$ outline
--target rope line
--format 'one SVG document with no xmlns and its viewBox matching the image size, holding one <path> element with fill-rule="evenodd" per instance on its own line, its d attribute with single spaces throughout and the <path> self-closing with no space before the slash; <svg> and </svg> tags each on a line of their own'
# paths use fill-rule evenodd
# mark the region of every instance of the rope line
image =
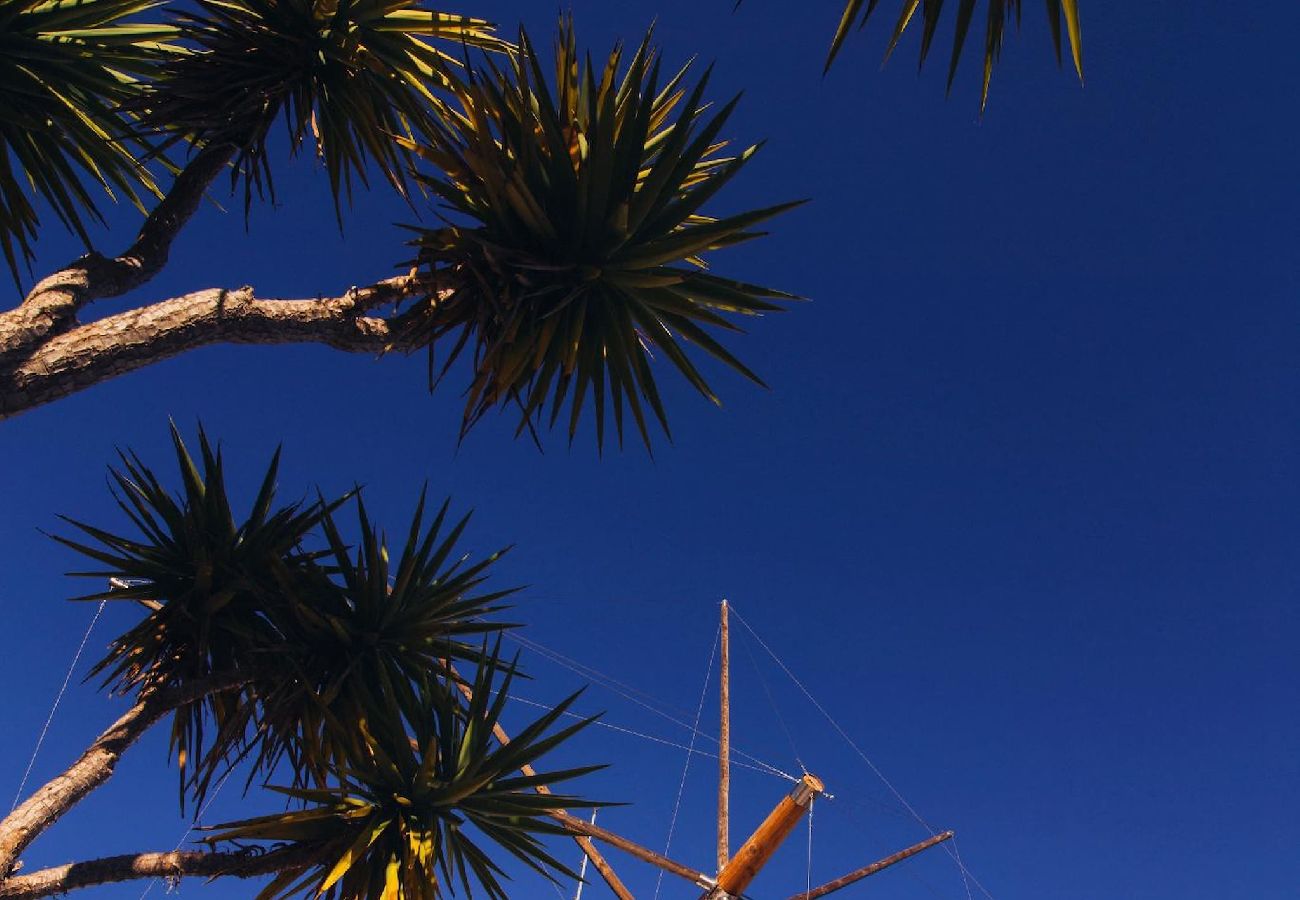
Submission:
<svg viewBox="0 0 1300 900">
<path fill-rule="evenodd" d="M 963 880 L 963 884 L 966 890 L 967 900 L 972 900 L 970 885 L 970 880 L 968 880 L 968 873 L 961 861 L 959 850 L 956 844 L 955 835 L 951 840 L 953 844 L 953 848 L 954 858 L 961 873 Z"/>
<path fill-rule="evenodd" d="M 218 781 L 212 792 L 207 797 L 194 818 L 174 847 L 173 852 L 179 851 L 186 840 L 199 824 L 202 818 L 234 771 L 233 765 L 223 775 Z M 150 880 L 140 895 L 140 900 L 144 900 L 158 880 L 156 877 Z"/>
<path fill-rule="evenodd" d="M 47 735 L 55 714 L 65 694 L 77 665 L 94 627 L 104 610 L 107 598 L 100 601 L 96 610 L 76 651 L 36 742 L 35 746 L 14 797 L 10 812 L 16 809 L 43 743 Z"/>
<path fill-rule="evenodd" d="M 721 625 L 719 625 L 711 650 L 695 716 L 695 726 L 690 743 L 691 751 L 693 751 L 699 724 L 705 703 L 713 671 L 713 667 L 721 637 Z M 665 857 L 669 853 L 680 809 L 693 752 L 689 752 L 686 756 L 669 826 L 664 852 Z M 660 868 L 656 882 L 655 900 L 659 899 L 664 873 Z"/>
<path fill-rule="evenodd" d="M 529 638 L 507 632 L 505 637 L 586 678 L 602 682 L 612 690 L 617 688 L 620 692 L 640 698 L 637 702 L 660 712 L 665 710 L 680 717 L 686 717 L 690 715 L 688 711 L 671 705 L 660 699 L 623 682 L 609 675 Z"/>
<path fill-rule="evenodd" d="M 597 670 L 573 660 L 530 640 L 507 634 L 508 638 L 542 655 L 558 665 L 569 669 L 577 674 L 670 722 L 716 745 L 720 744 L 719 738 L 696 728 L 684 720 L 676 717 L 633 695 L 640 694 L 661 705 L 667 706 L 649 695 L 625 685 Z M 731 749 L 732 754 L 748 760 L 755 766 L 793 782 L 799 781 L 777 767 L 737 748 L 733 745 Z"/>
<path fill-rule="evenodd" d="M 750 634 L 786 674 L 805 697 L 864 762 L 909 813 L 932 837 L 938 834 L 937 830 L 925 820 L 886 777 L 845 730 L 830 714 L 740 614 L 732 604 L 731 611 Z M 976 885 L 985 896 L 992 900 L 992 896 L 965 866 L 948 842 L 944 842 L 943 849 L 952 857 L 963 877 Z"/>
<path fill-rule="evenodd" d="M 582 857 L 579 873 L 579 878 L 574 900 L 581 900 L 589 859 L 585 852 Z M 593 809 L 591 820 L 591 824 L 595 826 L 597 815 L 597 810 Z"/>
<path fill-rule="evenodd" d="M 760 669 L 749 642 L 742 634 L 742 642 L 755 674 L 760 684 L 777 721 L 789 744 L 793 756 L 803 774 L 807 774 L 808 770 L 800 755 L 799 751 L 792 733 L 774 698 L 769 686 Z"/>
<path fill-rule="evenodd" d="M 654 735 L 606 722 L 598 719 L 592 725 L 643 739 L 652 742 L 715 760 L 720 759 L 719 755 Z M 779 778 L 792 783 L 798 783 L 799 779 L 794 776 L 766 763 L 755 765 L 732 760 L 732 766 Z M 552 712 L 556 707 L 511 694 L 511 701 Z M 567 711 L 562 716 L 575 719 L 588 718 L 580 714 Z"/>
</svg>

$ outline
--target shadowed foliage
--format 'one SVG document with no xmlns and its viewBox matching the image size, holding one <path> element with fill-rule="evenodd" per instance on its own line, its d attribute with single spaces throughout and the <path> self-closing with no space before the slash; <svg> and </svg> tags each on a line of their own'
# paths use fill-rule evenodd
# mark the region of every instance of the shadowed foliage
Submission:
<svg viewBox="0 0 1300 900">
<path fill-rule="evenodd" d="M 310 135 L 326 170 L 337 207 L 343 195 L 350 196 L 354 175 L 364 183 L 366 167 L 372 165 L 400 190 L 404 190 L 407 153 L 392 137 L 428 134 L 446 110 L 440 94 L 460 84 L 456 54 L 471 46 L 498 52 L 510 45 L 492 36 L 492 26 L 485 20 L 419 9 L 417 3 L 388 0 L 199 0 L 192 10 L 175 14 L 181 35 L 195 51 L 168 62 L 149 95 L 140 104 L 146 125 L 201 146 L 235 148 L 234 178 L 243 180 L 246 207 L 264 189 L 274 198 L 267 145 L 270 128 L 282 114 L 294 150 Z"/>
<path fill-rule="evenodd" d="M 334 786 L 320 789 L 280 789 L 304 807 L 218 826 L 208 842 L 271 841 L 320 846 L 320 864 L 283 871 L 258 894 L 258 900 L 304 896 L 433 900 L 461 889 L 470 897 L 475 883 L 493 900 L 506 900 L 505 873 L 480 845 L 484 839 L 549 878 L 555 871 L 573 879 L 578 876 L 548 852 L 537 835 L 566 833 L 546 817 L 550 811 L 601 805 L 570 796 L 535 791 L 597 770 L 596 766 L 525 775 L 519 772 L 590 723 L 589 718 L 548 734 L 576 698 L 575 694 L 518 733 L 509 743 L 498 742 L 492 733 L 507 703 L 511 673 L 494 689 L 499 664 L 499 646 L 477 670 L 468 707 L 457 701 L 458 693 L 445 679 L 435 679 L 421 698 L 427 713 L 411 722 L 409 732 L 391 721 L 382 726 L 362 718 L 338 736 L 344 755 Z"/>
<path fill-rule="evenodd" d="M 118 690 L 190 686 L 211 675 L 249 674 L 241 687 L 180 707 L 175 716 L 172 741 L 182 757 L 182 800 L 188 787 L 200 803 L 214 775 L 251 758 L 250 782 L 258 773 L 288 775 L 292 809 L 223 826 L 208 841 L 288 842 L 293 852 L 259 897 L 434 898 L 478 885 L 492 898 L 505 898 L 503 870 L 482 846 L 486 841 L 544 875 L 577 876 L 549 854 L 539 836 L 568 833 L 548 817 L 551 811 L 597 805 L 572 796 L 538 791 L 598 769 L 582 766 L 537 774 L 530 767 L 592 720 L 555 728 L 578 695 L 565 700 L 507 741 L 496 733 L 518 665 L 500 659 L 500 633 L 511 625 L 490 620 L 509 591 L 479 591 L 498 553 L 476 561 L 456 550 L 469 517 L 449 523 L 447 502 L 427 521 L 422 493 L 396 564 L 356 493 L 358 545 L 349 547 L 334 517 L 342 501 L 273 505 L 280 452 L 271 461 L 247 519 L 237 523 L 228 498 L 222 456 L 200 429 L 197 463 L 173 426 L 172 440 L 184 490 L 174 498 L 135 454 L 122 453 L 122 470 L 111 472 L 117 503 L 139 532 L 130 538 L 72 521 L 95 545 L 59 538 L 62 543 L 102 564 L 102 570 L 75 574 L 112 579 L 113 589 L 88 596 L 136 600 L 148 610 L 144 619 L 113 642 L 108 656 L 95 667 Z M 316 531 L 324 548 L 307 549 Z M 481 641 L 495 634 L 492 650 Z"/>
<path fill-rule="evenodd" d="M 422 494 L 395 567 L 380 532 L 356 495 L 359 546 L 348 547 L 333 514 L 346 499 L 273 507 L 279 452 L 271 461 L 247 519 L 237 523 L 228 498 L 221 454 L 200 430 L 197 463 L 174 428 L 171 432 L 184 492 L 175 498 L 134 454 L 122 453 L 123 470 L 110 472 L 118 503 L 138 532 L 128 537 L 69 519 L 96 544 L 55 538 L 105 567 L 75 575 L 111 579 L 112 589 L 79 598 L 135 600 L 147 611 L 143 619 L 112 642 L 109 654 L 92 669 L 118 691 L 188 687 L 215 676 L 248 675 L 241 690 L 215 693 L 175 711 L 171 741 L 180 761 L 182 801 L 187 790 L 201 803 L 215 776 L 251 755 L 249 781 L 287 759 L 295 786 L 323 784 L 348 757 L 353 722 L 366 720 L 373 729 L 394 733 L 417 726 L 428 714 L 427 698 L 455 687 L 451 663 L 482 664 L 485 657 L 476 639 L 512 626 L 491 619 L 511 590 L 483 592 L 479 589 L 500 552 L 475 561 L 456 549 L 469 516 L 446 528 L 448 504 L 443 504 L 426 528 Z M 318 531 L 323 538 L 323 549 L 305 548 Z"/>
<path fill-rule="evenodd" d="M 339 735 L 350 733 L 345 724 L 369 719 L 373 727 L 395 730 L 414 726 L 426 713 L 424 700 L 439 684 L 454 680 L 451 664 L 457 661 L 477 665 L 484 661 L 479 643 L 465 640 L 514 626 L 488 618 L 503 609 L 499 602 L 515 590 L 476 593 L 502 551 L 473 562 L 455 548 L 470 518 L 467 514 L 444 533 L 448 504 L 444 502 L 426 529 L 424 522 L 425 498 L 422 494 L 396 565 L 392 565 L 382 537 L 357 496 L 359 546 L 349 549 L 329 511 L 321 522 L 329 549 L 316 564 L 300 569 L 272 614 L 283 643 L 266 651 L 270 659 L 258 669 L 277 673 L 254 684 L 260 706 L 258 764 L 254 769 L 270 772 L 283 754 L 300 782 L 325 780 L 331 768 L 347 758 L 347 747 L 338 743 Z"/>
<path fill-rule="evenodd" d="M 993 68 L 998 60 L 1008 22 L 1013 16 L 1018 27 L 1021 18 L 1022 0 L 984 0 L 985 29 L 982 62 L 981 110 L 986 105 Z M 944 0 L 900 0 L 899 11 L 885 54 L 886 61 L 892 55 L 905 31 L 916 21 L 921 26 L 920 65 L 925 64 L 943 12 L 948 3 Z M 1077 0 L 1044 0 L 1057 62 L 1062 63 L 1062 29 L 1066 32 L 1074 65 L 1079 77 L 1083 78 L 1082 37 Z M 828 52 L 824 68 L 828 71 L 853 27 L 864 28 L 879 4 L 879 0 L 847 0 Z M 977 0 L 956 0 L 950 5 L 956 7 L 953 37 L 947 76 L 947 86 L 950 91 L 977 7 Z"/>
<path fill-rule="evenodd" d="M 709 217 L 701 210 L 743 167 L 758 147 L 723 157 L 726 141 L 719 136 L 737 100 L 706 116 L 707 73 L 688 91 L 685 68 L 664 79 L 648 34 L 625 68 L 617 46 L 597 69 L 579 53 L 571 24 L 562 24 L 552 66 L 547 66 L 522 32 L 518 51 L 504 70 L 489 62 L 470 80 L 459 113 L 440 126 L 436 141 L 406 144 L 435 167 L 419 179 L 458 215 L 458 221 L 418 232 L 418 261 L 434 275 L 438 291 L 404 315 L 408 339 L 429 346 L 432 377 L 433 348 L 445 338 L 453 343 L 441 372 L 467 347 L 472 347 L 474 378 L 467 392 L 463 432 L 492 407 L 512 403 L 521 410 L 520 432 L 541 420 L 547 405 L 552 428 L 568 405 L 567 432 L 573 439 L 587 395 L 591 396 L 598 442 L 603 442 L 608 407 L 621 442 L 625 406 L 648 447 L 647 407 L 667 433 L 668 423 L 649 359 L 659 352 L 702 394 L 717 403 L 717 397 L 682 345 L 687 341 L 757 382 L 758 377 L 707 332 L 710 327 L 739 330 L 725 314 L 756 315 L 781 308 L 773 300 L 795 300 L 790 294 L 714 275 L 702 255 L 758 237 L 757 225 L 797 204 L 788 203 L 720 218 Z"/>
<path fill-rule="evenodd" d="M 20 281 L 20 266 L 30 262 L 40 225 L 33 195 L 44 201 L 60 220 L 90 248 L 84 218 L 101 219 L 92 190 L 101 188 L 112 198 L 119 195 L 142 208 L 141 193 L 157 193 L 151 177 L 136 160 L 140 150 L 124 142 L 125 125 L 116 108 L 139 94 L 141 77 L 153 72 L 159 61 L 175 49 L 166 43 L 176 37 L 176 29 L 165 25 L 127 21 L 160 5 L 152 0 L 6 0 L 0 4 L 0 248 L 16 284 Z"/>
<path fill-rule="evenodd" d="M 247 519 L 237 523 L 227 495 L 222 456 L 199 430 L 200 463 L 196 463 L 173 425 L 172 440 L 184 490 L 178 498 L 171 495 L 153 472 L 134 453 L 121 453 L 122 469 L 109 471 L 118 505 L 137 528 L 134 536 L 121 536 L 72 519 L 66 520 L 98 543 L 93 546 L 61 537 L 55 539 L 106 567 L 72 574 L 110 580 L 114 587 L 78 599 L 137 600 L 147 612 L 142 620 L 112 642 L 107 656 L 96 664 L 91 675 L 105 673 L 108 685 L 118 691 L 183 687 L 220 674 L 251 671 L 259 649 L 280 644 L 279 631 L 267 612 L 275 606 L 289 572 L 311 563 L 301 544 L 326 511 L 322 503 L 273 507 L 280 452 L 272 459 Z M 171 746 L 177 752 L 182 778 L 182 797 L 191 764 L 199 764 L 196 776 L 211 772 L 205 761 L 205 727 L 213 727 L 221 736 L 242 735 L 251 712 L 248 695 L 224 691 L 177 710 L 173 720 Z M 220 742 L 212 750 L 218 757 L 231 749 Z"/>
</svg>

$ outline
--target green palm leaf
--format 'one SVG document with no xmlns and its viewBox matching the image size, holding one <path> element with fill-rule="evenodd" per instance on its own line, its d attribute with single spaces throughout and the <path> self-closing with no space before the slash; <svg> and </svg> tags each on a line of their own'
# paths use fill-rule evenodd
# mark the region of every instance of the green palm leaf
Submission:
<svg viewBox="0 0 1300 900">
<path fill-rule="evenodd" d="M 430 695 L 460 704 L 453 663 L 476 667 L 488 662 L 479 641 L 512 625 L 492 619 L 513 590 L 483 591 L 490 567 L 505 551 L 475 560 L 457 547 L 470 517 L 450 521 L 445 501 L 426 524 L 426 500 L 422 493 L 399 556 L 392 561 L 381 533 L 356 494 L 358 542 L 349 546 L 334 517 L 344 500 L 274 506 L 280 452 L 273 457 L 247 516 L 237 520 L 227 493 L 222 455 L 200 428 L 197 461 L 173 427 L 172 436 L 183 491 L 175 497 L 137 456 L 124 452 L 122 471 L 109 470 L 118 505 L 135 529 L 124 535 L 68 519 L 89 540 L 56 539 L 99 564 L 99 569 L 72 574 L 110 580 L 114 587 L 78 599 L 134 600 L 142 605 L 144 617 L 111 643 L 109 653 L 92 669 L 117 690 L 181 688 L 209 678 L 237 674 L 248 676 L 240 690 L 215 694 L 176 710 L 171 743 L 180 760 L 182 796 L 201 802 L 216 775 L 251 757 L 249 780 L 287 760 L 297 787 L 323 784 L 331 771 L 351 758 L 354 721 L 367 720 L 373 734 L 398 742 L 426 714 Z M 310 549 L 308 543 L 319 531 L 324 549 Z"/>
<path fill-rule="evenodd" d="M 245 205 L 264 190 L 275 196 L 267 153 L 268 131 L 282 115 L 295 151 L 310 136 L 327 171 L 336 205 L 351 194 L 353 177 L 365 181 L 365 168 L 373 163 L 398 190 L 404 190 L 409 153 L 391 137 L 430 134 L 446 111 L 442 96 L 461 82 L 457 57 L 467 45 L 500 52 L 510 46 L 492 35 L 492 26 L 484 20 L 420 9 L 417 3 L 400 0 L 199 0 L 193 10 L 176 14 L 180 32 L 196 51 L 167 64 L 153 93 L 139 104 L 147 125 L 198 145 L 233 147 L 235 152 L 234 178 L 243 180 Z"/>
<path fill-rule="evenodd" d="M 184 490 L 175 498 L 137 455 L 122 453 L 122 470 L 109 470 L 118 506 L 136 527 L 136 535 L 120 535 L 70 519 L 66 520 L 92 540 L 91 544 L 56 536 L 56 540 L 99 563 L 102 568 L 73 575 L 113 580 L 117 587 L 78 599 L 137 600 L 146 612 L 144 618 L 112 642 L 108 654 L 91 669 L 116 690 L 178 688 L 218 675 L 251 672 L 266 659 L 277 659 L 265 649 L 282 645 L 284 640 L 270 612 L 281 604 L 282 585 L 294 578 L 293 572 L 312 565 L 312 556 L 301 549 L 302 541 L 330 510 L 324 502 L 273 507 L 280 452 L 273 456 L 249 515 L 238 522 L 227 495 L 222 455 L 199 429 L 200 460 L 196 462 L 173 425 L 172 440 Z M 183 792 L 192 774 L 200 798 L 216 763 L 240 743 L 255 710 L 255 692 L 250 690 L 214 694 L 175 712 L 171 744 L 179 759 Z M 211 725 L 218 733 L 205 752 L 205 727 Z"/>
<path fill-rule="evenodd" d="M 982 72 L 981 109 L 986 105 L 993 68 L 998 60 L 1008 20 L 1013 16 L 1018 25 L 1021 15 L 1022 0 L 986 0 L 986 21 Z M 886 52 L 886 60 L 893 53 L 905 31 L 915 22 L 921 22 L 920 64 L 927 59 L 945 5 L 945 0 L 900 0 L 900 8 Z M 1051 35 L 1058 63 L 1062 60 L 1062 19 L 1068 36 L 1073 64 L 1081 80 L 1083 76 L 1081 28 L 1077 0 L 1045 0 Z M 824 69 L 829 70 L 852 28 L 865 26 L 878 6 L 878 0 L 847 0 L 831 43 Z M 951 89 L 976 8 L 976 0 L 957 0 L 954 33 L 947 78 L 948 89 Z"/>
<path fill-rule="evenodd" d="M 579 53 L 571 23 L 564 22 L 557 45 L 552 78 L 525 34 L 505 71 L 487 64 L 470 80 L 459 115 L 448 119 L 433 142 L 408 144 L 438 170 L 419 179 L 459 217 L 444 227 L 418 230 L 419 262 L 431 269 L 441 290 L 407 312 L 405 339 L 430 350 L 449 337 L 453 344 L 442 371 L 467 347 L 472 347 L 474 376 L 467 393 L 462 435 L 491 408 L 512 403 L 521 411 L 519 430 L 557 421 L 567 406 L 568 437 L 573 440 L 588 393 L 592 396 L 597 442 L 602 445 L 609 409 L 621 443 L 626 410 L 648 448 L 648 414 L 668 432 L 667 418 L 649 360 L 660 353 L 703 395 L 717 403 L 717 397 L 682 345 L 688 342 L 757 382 L 758 377 L 702 329 L 711 326 L 738 330 L 722 313 L 752 316 L 777 309 L 793 295 L 711 274 L 702 259 L 706 253 L 761 236 L 755 227 L 797 204 L 789 203 L 714 220 L 699 212 L 753 157 L 756 146 L 724 158 L 722 133 L 736 101 L 709 115 L 704 100 L 708 74 L 686 95 L 683 70 L 665 81 L 648 34 L 626 65 L 617 46 L 597 71 Z"/>
<path fill-rule="evenodd" d="M 426 528 L 424 522 L 425 498 L 422 494 L 400 555 L 393 565 L 379 530 L 371 521 L 357 495 L 359 546 L 349 548 L 329 511 L 321 521 L 329 550 L 314 563 L 295 572 L 277 606 L 267 611 L 282 641 L 261 651 L 269 658 L 258 670 L 274 673 L 254 683 L 260 708 L 256 770 L 270 771 L 284 755 L 301 781 L 321 781 L 332 766 L 346 755 L 338 739 L 348 723 L 368 718 L 373 730 L 398 733 L 424 712 L 421 698 L 434 689 L 433 678 L 449 676 L 451 662 L 481 663 L 483 657 L 478 641 L 484 635 L 514 626 L 490 619 L 513 590 L 479 591 L 490 567 L 505 550 L 474 562 L 456 548 L 469 519 L 467 515 L 446 529 L 448 505 L 445 501 Z"/>
<path fill-rule="evenodd" d="M 102 219 L 93 193 L 100 189 L 111 198 L 121 196 L 141 208 L 141 193 L 158 193 L 151 176 L 138 162 L 118 108 L 139 95 L 143 84 L 161 60 L 175 53 L 176 28 L 136 20 L 161 4 L 155 0 L 6 0 L 0 4 L 0 250 L 16 284 L 20 281 L 20 269 L 30 263 L 40 227 L 38 198 L 90 248 L 86 221 Z"/>
<path fill-rule="evenodd" d="M 469 896 L 475 884 L 494 900 L 506 900 L 504 873 L 480 845 L 485 840 L 546 877 L 577 875 L 549 853 L 539 836 L 563 832 L 547 815 L 554 810 L 602 805 L 568 795 L 536 792 L 537 786 L 550 786 L 585 775 L 601 767 L 582 767 L 521 776 L 518 769 L 534 763 L 592 722 L 588 718 L 558 730 L 554 727 L 577 697 L 571 696 L 503 745 L 493 733 L 508 702 L 512 667 L 502 667 L 498 645 L 478 668 L 468 709 L 457 699 L 458 693 L 442 675 L 434 689 L 421 694 L 422 709 L 405 730 L 377 729 L 365 718 L 352 722 L 341 737 L 345 754 L 331 774 L 332 788 L 280 790 L 303 804 L 302 808 L 216 826 L 207 842 L 272 841 L 311 846 L 318 850 L 321 862 L 284 872 L 257 896 L 261 900 L 313 895 L 338 900 L 436 900 L 462 887 Z"/>
</svg>

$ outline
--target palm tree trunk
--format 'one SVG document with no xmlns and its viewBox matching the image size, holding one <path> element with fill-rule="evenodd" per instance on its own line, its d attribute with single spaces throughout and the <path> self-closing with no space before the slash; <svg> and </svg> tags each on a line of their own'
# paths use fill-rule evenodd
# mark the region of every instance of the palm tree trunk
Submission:
<svg viewBox="0 0 1300 900">
<path fill-rule="evenodd" d="M 40 281 L 17 308 L 0 314 L 0 365 L 10 363 L 50 336 L 71 327 L 79 310 L 94 300 L 123 294 L 149 281 L 165 266 L 173 241 L 194 214 L 209 186 L 225 168 L 233 155 L 233 147 L 208 147 L 198 152 L 177 177 L 171 189 L 146 219 L 134 242 L 120 256 L 109 258 L 94 252 L 82 257 Z"/>
<path fill-rule="evenodd" d="M 202 290 L 103 318 L 45 338 L 23 354 L 6 361 L 0 353 L 0 420 L 72 394 L 96 384 L 199 347 L 223 343 L 265 344 L 320 343 L 345 351 L 378 354 L 389 349 L 406 347 L 400 318 L 388 319 L 363 315 L 366 311 L 430 291 L 428 279 L 410 275 L 384 280 L 364 288 L 355 288 L 338 297 L 303 300 L 257 299 L 251 288 Z M 0 320 L 0 348 L 11 337 Z"/>
<path fill-rule="evenodd" d="M 308 866 L 320 860 L 320 849 L 310 845 L 294 845 L 262 854 L 183 851 L 129 854 L 67 864 L 0 881 L 0 898 L 7 900 L 34 900 L 89 886 L 147 878 L 177 878 L 185 876 L 249 878 Z"/>
<path fill-rule="evenodd" d="M 95 740 L 68 769 L 44 785 L 0 822 L 0 879 L 13 870 L 20 854 L 39 836 L 81 800 L 111 777 L 122 754 L 156 722 L 170 711 L 216 692 L 225 691 L 246 683 L 251 676 L 244 673 L 211 679 L 183 689 L 146 693 L 123 715 Z"/>
</svg>

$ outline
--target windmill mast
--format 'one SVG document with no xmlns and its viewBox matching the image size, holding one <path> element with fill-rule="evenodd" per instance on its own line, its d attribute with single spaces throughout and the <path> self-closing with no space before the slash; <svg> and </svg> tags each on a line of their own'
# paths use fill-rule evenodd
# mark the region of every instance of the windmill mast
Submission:
<svg viewBox="0 0 1300 900">
<path fill-rule="evenodd" d="M 717 833 L 717 872 L 723 872 L 729 860 L 729 802 L 730 780 L 730 700 L 728 603 L 724 597 L 721 606 L 720 646 L 720 713 L 718 810 Z"/>
<path fill-rule="evenodd" d="M 598 840 L 656 868 L 690 882 L 704 891 L 701 900 L 738 900 L 798 824 L 808 813 L 816 795 L 828 796 L 820 779 L 806 771 L 787 796 L 783 797 L 732 857 L 729 850 L 730 738 L 729 605 L 725 599 L 721 605 L 720 649 L 720 710 L 717 851 L 717 876 L 710 876 L 645 847 L 613 831 L 575 817 L 559 809 L 548 812 L 578 844 L 589 861 L 619 900 L 634 900 L 631 893 L 593 842 Z M 953 837 L 952 831 L 943 832 L 829 882 L 789 898 L 793 900 L 814 900 L 845 888 Z M 470 700 L 474 695 L 468 683 L 458 677 L 448 662 L 443 662 L 457 679 L 459 690 Z M 502 746 L 511 741 L 500 724 L 495 724 L 492 731 Z M 527 764 L 520 769 L 529 778 L 536 774 Z M 533 787 L 539 793 L 550 793 L 545 784 Z"/>
</svg>

